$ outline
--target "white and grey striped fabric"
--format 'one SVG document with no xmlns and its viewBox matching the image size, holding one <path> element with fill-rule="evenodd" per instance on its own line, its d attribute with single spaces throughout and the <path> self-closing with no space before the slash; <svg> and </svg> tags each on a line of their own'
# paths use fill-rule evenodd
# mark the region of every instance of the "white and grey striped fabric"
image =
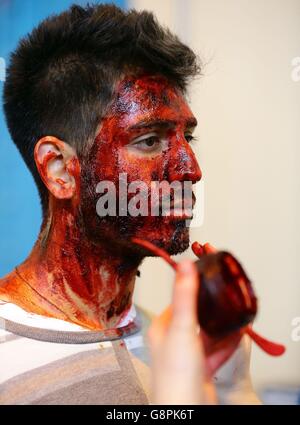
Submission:
<svg viewBox="0 0 300 425">
<path fill-rule="evenodd" d="M 52 322 L 57 319 L 50 319 L 20 311 L 19 307 L 0 302 L 0 404 L 59 404 L 110 404 L 114 405 L 123 404 L 149 404 L 150 396 L 150 376 L 148 364 L 148 351 L 145 342 L 145 332 L 149 324 L 150 320 L 144 312 L 137 308 L 137 318 L 119 328 L 123 336 L 117 339 L 110 340 L 110 334 L 106 332 L 90 332 L 71 324 L 62 321 Z M 7 315 L 7 310 L 16 312 L 15 316 L 19 318 L 18 322 L 11 320 L 11 314 Z M 33 326 L 37 322 L 39 326 Z"/>
</svg>

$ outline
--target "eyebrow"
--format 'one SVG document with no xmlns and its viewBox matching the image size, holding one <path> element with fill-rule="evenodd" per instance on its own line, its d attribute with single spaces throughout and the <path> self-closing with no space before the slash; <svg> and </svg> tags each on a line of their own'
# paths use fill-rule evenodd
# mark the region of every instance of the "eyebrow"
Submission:
<svg viewBox="0 0 300 425">
<path fill-rule="evenodd" d="M 155 128 L 166 129 L 175 127 L 177 123 L 175 120 L 169 120 L 160 119 L 156 120 L 143 120 L 129 127 L 128 130 L 134 130 L 151 128 Z M 197 126 L 197 121 L 195 117 L 189 117 L 185 122 L 185 127 L 188 128 L 192 128 Z"/>
</svg>

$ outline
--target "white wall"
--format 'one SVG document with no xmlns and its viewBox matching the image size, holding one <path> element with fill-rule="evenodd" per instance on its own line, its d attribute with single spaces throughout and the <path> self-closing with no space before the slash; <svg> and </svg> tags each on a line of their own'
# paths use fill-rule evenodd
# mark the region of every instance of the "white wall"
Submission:
<svg viewBox="0 0 300 425">
<path fill-rule="evenodd" d="M 291 338 L 291 320 L 300 315 L 300 175 L 298 163 L 300 159 L 300 82 L 292 81 L 292 59 L 300 55 L 300 0 L 131 0 L 133 8 L 153 10 L 161 22 L 167 25 L 196 50 L 207 64 L 204 70 L 204 77 L 191 88 L 191 106 L 200 124 L 196 134 L 200 140 L 197 154 L 204 173 L 205 183 L 205 224 L 192 232 L 192 240 L 209 241 L 217 247 L 229 249 L 241 259 L 253 281 L 260 301 L 260 310 L 254 327 L 264 335 L 285 343 L 288 349 L 283 358 L 271 358 L 254 347 L 253 351 L 252 372 L 257 389 L 269 383 L 300 383 L 300 342 L 293 342 Z M 141 270 L 143 276 L 136 283 L 136 302 L 158 314 L 170 301 L 173 274 L 161 260 L 146 260 Z"/>
</svg>

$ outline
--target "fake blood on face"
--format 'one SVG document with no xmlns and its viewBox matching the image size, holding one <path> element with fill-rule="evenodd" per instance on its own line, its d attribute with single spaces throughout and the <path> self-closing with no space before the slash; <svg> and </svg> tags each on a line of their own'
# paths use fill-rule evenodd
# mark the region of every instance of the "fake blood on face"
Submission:
<svg viewBox="0 0 300 425">
<path fill-rule="evenodd" d="M 201 245 L 195 242 L 196 248 L 194 251 L 197 256 L 197 250 L 200 258 L 195 263 L 197 268 L 199 279 L 199 287 L 197 305 L 197 313 L 200 326 L 205 333 L 213 338 L 221 340 L 228 335 L 235 332 L 240 331 L 248 334 L 254 342 L 267 353 L 274 356 L 282 355 L 285 351 L 285 346 L 270 341 L 257 334 L 249 325 L 255 318 L 257 311 L 257 300 L 250 281 L 241 265 L 232 254 L 225 252 L 218 252 L 205 255 L 201 250 Z M 133 242 L 149 250 L 156 255 L 160 256 L 166 260 L 173 268 L 176 272 L 177 264 L 166 252 L 147 241 L 134 238 Z"/>
<path fill-rule="evenodd" d="M 120 174 L 126 173 L 129 183 L 137 180 L 145 183 L 149 188 L 152 180 L 172 182 L 190 181 L 194 183 L 201 179 L 201 171 L 192 149 L 185 136 L 185 132 L 196 125 L 196 120 L 182 94 L 177 88 L 163 77 L 142 74 L 138 76 L 127 76 L 117 84 L 114 98 L 101 122 L 94 140 L 84 153 L 69 161 L 68 170 L 76 182 L 76 194 L 70 199 L 66 199 L 58 179 L 58 192 L 49 194 L 49 209 L 37 242 L 30 256 L 18 269 L 6 285 L 7 298 L 29 311 L 69 321 L 93 329 L 101 329 L 116 326 L 131 306 L 135 274 L 141 259 L 131 241 L 132 236 L 158 241 L 167 250 L 174 253 L 182 251 L 188 247 L 188 229 L 182 224 L 186 221 L 161 216 L 131 217 L 98 217 L 96 207 L 99 196 L 95 190 L 100 181 L 110 181 L 117 188 Z M 164 136 L 166 144 L 161 151 L 153 155 L 138 154 L 132 147 L 132 140 L 153 131 Z M 39 169 L 42 178 L 47 181 L 47 160 Z"/>
<path fill-rule="evenodd" d="M 104 118 L 87 160 L 88 167 L 84 167 L 82 174 L 82 205 L 84 216 L 88 217 L 92 235 L 100 234 L 117 241 L 124 246 L 133 249 L 130 240 L 132 236 L 159 241 L 169 252 L 168 244 L 173 243 L 173 251 L 182 251 L 188 247 L 188 231 L 185 226 L 179 225 L 179 221 L 165 216 L 153 216 L 149 210 L 146 216 L 109 217 L 105 221 L 93 216 L 97 195 L 93 202 L 85 196 L 90 193 L 89 187 L 95 187 L 101 181 L 112 181 L 117 189 L 116 196 L 119 200 L 119 178 L 121 174 L 126 175 L 128 185 L 133 182 L 140 181 L 144 183 L 147 188 L 147 196 L 150 196 L 151 181 L 183 182 L 188 181 L 195 183 L 201 179 L 201 171 L 193 151 L 185 137 L 186 130 L 196 126 L 196 120 L 182 94 L 162 76 L 141 75 L 138 77 L 128 76 L 118 84 L 116 97 L 108 113 Z M 160 151 L 149 154 L 137 151 L 132 143 L 136 138 L 155 133 L 158 139 L 164 139 L 165 144 Z M 128 193 L 128 204 L 135 194 Z"/>
</svg>

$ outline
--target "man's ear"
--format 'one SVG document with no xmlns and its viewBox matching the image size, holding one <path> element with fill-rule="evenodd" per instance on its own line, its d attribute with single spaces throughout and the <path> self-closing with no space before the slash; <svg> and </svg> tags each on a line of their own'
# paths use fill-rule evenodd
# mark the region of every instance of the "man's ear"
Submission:
<svg viewBox="0 0 300 425">
<path fill-rule="evenodd" d="M 71 146 L 55 137 L 47 136 L 40 139 L 35 146 L 34 153 L 35 162 L 40 175 L 44 183 L 50 192 L 58 199 L 69 199 L 73 197 L 76 191 L 76 181 L 74 176 L 76 169 L 80 170 L 79 162 L 75 151 Z"/>
</svg>

